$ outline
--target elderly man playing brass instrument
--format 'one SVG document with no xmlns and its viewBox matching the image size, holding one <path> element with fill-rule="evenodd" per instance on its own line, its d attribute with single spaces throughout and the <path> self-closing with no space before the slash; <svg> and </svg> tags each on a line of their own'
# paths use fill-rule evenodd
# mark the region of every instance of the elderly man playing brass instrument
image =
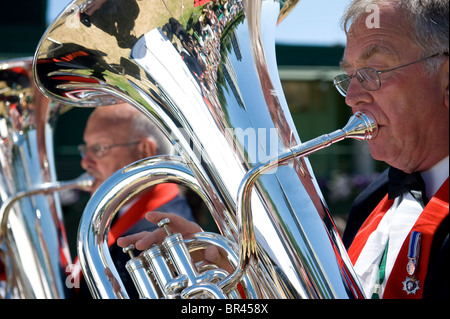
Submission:
<svg viewBox="0 0 450 319">
<path fill-rule="evenodd" d="M 351 212 L 344 238 L 349 254 L 367 298 L 450 298 L 450 288 L 448 272 L 450 268 L 448 190 L 449 162 L 449 63 L 448 53 L 449 2 L 445 0 L 353 0 L 343 19 L 348 42 L 341 65 L 345 73 L 334 80 L 335 85 L 353 111 L 371 111 L 379 125 L 379 135 L 369 142 L 370 152 L 374 159 L 386 162 L 391 166 L 360 195 Z M 169 216 L 171 220 L 170 228 L 188 237 L 202 230 L 198 226 L 174 215 L 161 213 L 150 213 L 145 217 L 153 223 Z M 156 242 L 160 242 L 165 235 L 162 229 L 151 233 L 141 233 L 118 239 L 118 244 L 125 247 L 133 242 L 140 251 L 146 249 Z M 205 259 L 217 263 L 222 259 L 215 249 L 206 250 Z M 426 186 L 422 191 L 415 184 Z M 400 191 L 394 189 L 397 183 Z"/>
<path fill-rule="evenodd" d="M 107 106 L 95 109 L 88 119 L 83 137 L 85 144 L 79 146 L 81 157 L 81 167 L 94 177 L 94 184 L 91 192 L 94 193 L 101 184 L 118 169 L 128 165 L 140 159 L 162 154 L 171 154 L 171 145 L 152 122 L 142 116 L 138 110 L 129 104 L 123 103 Z M 115 243 L 117 237 L 145 230 L 149 231 L 155 229 L 156 225 L 148 223 L 143 217 L 146 212 L 154 210 L 169 210 L 190 220 L 194 220 L 191 210 L 185 198 L 180 196 L 178 186 L 170 183 L 164 183 L 151 188 L 147 191 L 134 198 L 120 211 L 111 228 L 109 235 L 110 251 L 119 270 L 123 275 L 125 283 L 129 277 L 124 265 L 129 259 Z"/>
</svg>

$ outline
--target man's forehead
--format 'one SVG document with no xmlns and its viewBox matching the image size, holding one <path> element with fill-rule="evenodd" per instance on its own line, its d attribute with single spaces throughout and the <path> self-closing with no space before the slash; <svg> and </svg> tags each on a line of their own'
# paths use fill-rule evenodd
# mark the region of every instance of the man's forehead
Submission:
<svg viewBox="0 0 450 319">
<path fill-rule="evenodd" d="M 87 124 L 84 134 L 85 135 L 114 139 L 123 135 L 128 135 L 130 130 L 131 122 L 120 121 L 116 119 L 112 118 L 104 117 L 93 117 Z"/>
<path fill-rule="evenodd" d="M 386 58 L 390 57 L 394 57 L 395 55 L 394 51 L 389 48 L 390 47 L 378 43 L 374 43 L 376 44 L 371 44 L 366 47 L 361 51 L 356 58 L 356 61 L 348 61 L 345 54 L 343 59 L 340 63 L 340 67 L 345 70 L 351 68 L 355 64 L 362 64 L 366 62 L 371 58 L 377 55 L 386 57 Z"/>
</svg>

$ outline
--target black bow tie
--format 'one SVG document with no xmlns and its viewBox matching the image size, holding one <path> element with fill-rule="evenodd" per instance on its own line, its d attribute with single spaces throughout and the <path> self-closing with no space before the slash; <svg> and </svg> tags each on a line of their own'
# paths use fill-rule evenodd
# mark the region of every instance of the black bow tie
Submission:
<svg viewBox="0 0 450 319">
<path fill-rule="evenodd" d="M 419 172 L 415 172 L 411 174 L 404 173 L 403 171 L 390 167 L 389 172 L 389 182 L 388 189 L 389 199 L 393 199 L 401 195 L 405 192 L 410 192 L 413 197 L 424 207 L 425 207 L 428 201 L 426 194 L 425 184 Z"/>
</svg>

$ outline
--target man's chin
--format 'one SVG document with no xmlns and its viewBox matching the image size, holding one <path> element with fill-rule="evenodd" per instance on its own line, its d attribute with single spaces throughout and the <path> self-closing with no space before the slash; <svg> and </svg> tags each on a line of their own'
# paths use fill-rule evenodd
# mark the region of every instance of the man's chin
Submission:
<svg viewBox="0 0 450 319">
<path fill-rule="evenodd" d="M 381 144 L 376 143 L 376 141 L 370 141 L 368 142 L 369 150 L 370 154 L 373 159 L 377 161 L 383 161 L 384 156 L 385 152 L 382 151 L 384 150 Z"/>
<path fill-rule="evenodd" d="M 389 165 L 392 165 L 391 161 L 392 159 L 392 153 L 391 151 L 390 153 L 388 148 L 387 150 L 386 143 L 377 143 L 377 141 L 369 141 L 368 146 L 369 144 L 369 151 L 371 156 L 375 161 L 379 161 L 384 162 Z"/>
</svg>

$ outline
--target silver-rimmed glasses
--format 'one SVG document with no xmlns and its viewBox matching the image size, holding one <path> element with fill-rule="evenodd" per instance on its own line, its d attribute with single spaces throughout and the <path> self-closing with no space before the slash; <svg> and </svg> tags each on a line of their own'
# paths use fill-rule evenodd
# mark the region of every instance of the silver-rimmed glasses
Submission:
<svg viewBox="0 0 450 319">
<path fill-rule="evenodd" d="M 396 67 L 384 70 L 377 70 L 373 68 L 369 67 L 362 68 L 356 71 L 357 72 L 353 75 L 342 74 L 335 77 L 333 81 L 334 85 L 341 95 L 346 97 L 348 89 L 353 78 L 357 78 L 363 88 L 369 91 L 375 91 L 381 88 L 381 81 L 379 75 L 385 73 L 389 72 L 412 65 L 438 56 L 442 55 L 440 52 L 431 56 L 424 58 L 418 60 L 413 62 Z M 443 53 L 444 55 L 448 55 L 448 53 Z"/>
<path fill-rule="evenodd" d="M 88 147 L 84 144 L 79 145 L 78 147 L 78 151 L 79 151 L 82 158 L 85 156 L 88 151 L 91 151 L 95 158 L 100 158 L 108 154 L 109 150 L 116 147 L 127 147 L 135 145 L 139 143 L 141 141 L 132 141 L 134 142 L 123 143 L 119 144 L 105 145 L 98 144 Z"/>
</svg>

